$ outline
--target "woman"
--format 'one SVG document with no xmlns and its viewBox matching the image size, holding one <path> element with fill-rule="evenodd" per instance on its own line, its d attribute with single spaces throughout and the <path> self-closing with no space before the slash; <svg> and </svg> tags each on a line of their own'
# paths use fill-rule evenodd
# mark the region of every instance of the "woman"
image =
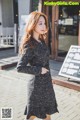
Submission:
<svg viewBox="0 0 80 120">
<path fill-rule="evenodd" d="M 28 23 L 26 27 L 26 33 L 23 38 L 21 44 L 20 49 L 21 57 L 18 63 L 17 67 L 17 71 L 20 72 L 24 73 L 33 74 L 35 77 L 27 82 L 27 104 L 24 115 L 27 115 L 26 119 L 32 120 L 36 117 L 40 118 L 44 120 L 51 120 L 51 119 L 50 115 L 55 113 L 58 112 L 57 105 L 55 97 L 54 89 L 53 89 L 51 77 L 50 73 L 49 62 L 49 51 L 47 46 L 45 42 L 46 34 L 48 31 L 48 23 L 46 15 L 42 13 L 37 12 L 33 12 L 29 15 L 29 19 Z"/>
</svg>

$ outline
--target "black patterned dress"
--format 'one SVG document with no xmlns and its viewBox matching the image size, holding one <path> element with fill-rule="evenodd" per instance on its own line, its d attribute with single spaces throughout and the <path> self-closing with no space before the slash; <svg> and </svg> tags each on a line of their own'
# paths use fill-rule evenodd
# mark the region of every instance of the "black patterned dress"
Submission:
<svg viewBox="0 0 80 120">
<path fill-rule="evenodd" d="M 58 112 L 56 100 L 54 91 L 52 83 L 52 80 L 50 72 L 49 63 L 49 51 L 47 46 L 44 41 L 39 42 L 37 41 L 33 38 L 31 38 L 31 40 L 26 45 L 23 53 L 17 65 L 17 71 L 20 72 L 29 74 L 33 74 L 35 76 L 31 79 L 30 80 L 26 80 L 27 82 L 27 103 L 25 111 L 25 113 L 23 114 L 27 115 L 27 119 L 29 119 L 30 115 L 31 117 L 32 115 L 42 119 L 46 118 L 46 114 L 48 114 L 50 115 L 55 113 Z M 47 73 L 43 74 L 41 74 L 41 71 L 42 67 L 43 67 L 49 70 Z M 33 46 L 35 47 L 31 47 L 31 43 Z M 29 66 L 28 64 L 29 62 Z"/>
</svg>

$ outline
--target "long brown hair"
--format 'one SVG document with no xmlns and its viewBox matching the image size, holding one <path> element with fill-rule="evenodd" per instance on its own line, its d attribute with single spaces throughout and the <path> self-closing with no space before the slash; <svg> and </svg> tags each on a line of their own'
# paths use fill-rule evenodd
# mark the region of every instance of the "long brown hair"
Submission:
<svg viewBox="0 0 80 120">
<path fill-rule="evenodd" d="M 40 17 L 43 16 L 45 20 L 46 28 L 46 33 L 39 36 L 40 41 L 41 40 L 45 40 L 47 34 L 46 34 L 48 31 L 48 21 L 47 17 L 44 13 L 35 11 L 35 12 L 30 13 L 29 16 L 28 22 L 25 29 L 25 33 L 23 37 L 22 38 L 21 43 L 19 49 L 19 53 L 22 53 L 23 50 L 25 45 L 30 39 L 32 36 L 33 38 L 33 31 L 35 28 L 35 27 L 37 24 Z"/>
</svg>

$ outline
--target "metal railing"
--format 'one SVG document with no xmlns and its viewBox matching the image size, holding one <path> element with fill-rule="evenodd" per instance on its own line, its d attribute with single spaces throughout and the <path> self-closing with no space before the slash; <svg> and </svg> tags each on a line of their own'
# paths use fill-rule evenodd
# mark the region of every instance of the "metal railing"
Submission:
<svg viewBox="0 0 80 120">
<path fill-rule="evenodd" d="M 14 28 L 10 27 L 5 27 L 7 28 L 2 28 L 2 32 L 0 36 L 0 47 L 9 46 L 14 46 Z"/>
</svg>

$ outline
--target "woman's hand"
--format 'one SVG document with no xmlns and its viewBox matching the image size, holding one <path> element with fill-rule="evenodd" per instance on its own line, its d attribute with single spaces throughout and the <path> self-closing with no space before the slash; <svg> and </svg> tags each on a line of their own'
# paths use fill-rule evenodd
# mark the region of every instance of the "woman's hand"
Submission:
<svg viewBox="0 0 80 120">
<path fill-rule="evenodd" d="M 49 70 L 43 67 L 42 66 L 42 70 L 41 74 L 44 74 L 48 72 Z"/>
</svg>

